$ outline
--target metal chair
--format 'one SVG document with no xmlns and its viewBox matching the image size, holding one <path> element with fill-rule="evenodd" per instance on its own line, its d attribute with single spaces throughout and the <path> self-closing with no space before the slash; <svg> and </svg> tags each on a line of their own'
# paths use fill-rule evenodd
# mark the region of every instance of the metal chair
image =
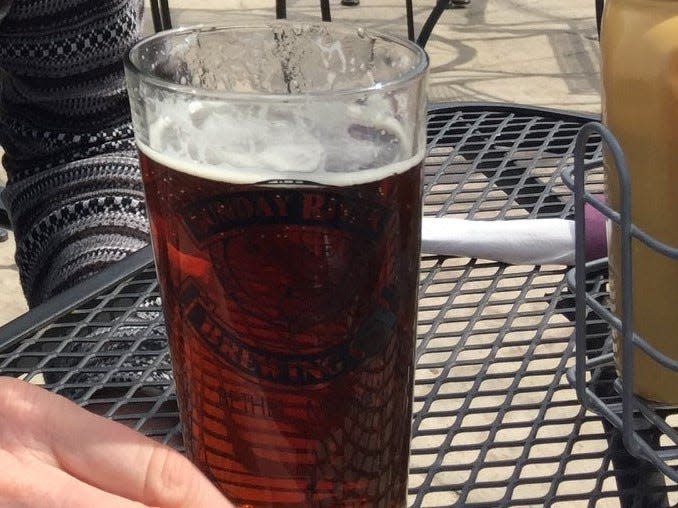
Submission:
<svg viewBox="0 0 678 508">
<path fill-rule="evenodd" d="M 168 0 L 151 0 L 150 3 L 154 28 L 156 32 L 171 29 L 172 25 Z M 331 21 L 331 16 L 329 0 L 320 0 L 321 17 L 323 21 Z M 276 0 L 276 19 L 286 19 L 286 0 Z"/>
<path fill-rule="evenodd" d="M 436 4 L 426 20 L 416 41 L 421 47 L 425 46 L 436 24 L 439 20 L 445 10 L 451 7 L 466 7 L 470 2 L 470 0 L 437 0 Z M 150 3 L 154 27 L 156 31 L 168 30 L 172 28 L 171 18 L 168 0 L 151 0 Z M 415 41 L 414 19 L 412 0 L 405 0 L 408 38 L 412 41 Z M 320 0 L 321 17 L 323 21 L 331 21 L 331 16 L 329 0 Z M 276 19 L 282 19 L 286 18 L 286 0 L 276 0 Z"/>
</svg>

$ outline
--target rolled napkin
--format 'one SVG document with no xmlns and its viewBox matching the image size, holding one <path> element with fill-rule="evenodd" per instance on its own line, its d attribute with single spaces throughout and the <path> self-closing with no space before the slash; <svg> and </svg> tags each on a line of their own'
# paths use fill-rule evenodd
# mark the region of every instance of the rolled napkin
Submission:
<svg viewBox="0 0 678 508">
<path fill-rule="evenodd" d="M 502 220 L 486 221 L 445 218 L 424 217 L 422 223 L 422 253 L 429 254 L 487 259 L 512 264 L 537 265 L 552 264 L 575 265 L 575 221 L 555 218 Z M 606 243 L 605 218 L 594 207 L 586 206 L 586 259 L 590 260 L 606 256 Z"/>
</svg>

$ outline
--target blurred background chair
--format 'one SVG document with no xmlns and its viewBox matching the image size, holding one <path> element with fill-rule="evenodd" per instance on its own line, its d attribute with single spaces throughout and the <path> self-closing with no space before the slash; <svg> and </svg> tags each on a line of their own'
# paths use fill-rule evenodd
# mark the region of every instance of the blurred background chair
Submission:
<svg viewBox="0 0 678 508">
<path fill-rule="evenodd" d="M 421 47 L 425 46 L 435 26 L 446 9 L 451 8 L 457 8 L 466 7 L 472 0 L 437 0 L 435 5 L 425 22 L 419 35 L 415 40 Z M 168 0 L 151 0 L 150 4 L 155 32 L 171 29 L 172 25 L 171 15 Z M 414 17 L 412 0 L 405 0 L 408 38 L 415 42 Z M 319 0 L 322 20 L 325 21 L 331 21 L 331 13 L 329 0 Z M 276 19 L 285 19 L 287 14 L 286 9 L 286 0 L 276 0 Z M 350 5 L 358 5 L 357 2 Z"/>
<path fill-rule="evenodd" d="M 150 4 L 154 29 L 156 32 L 171 29 L 172 27 L 171 15 L 168 0 L 151 0 Z M 323 21 L 331 21 L 330 5 L 329 0 L 320 0 L 321 17 Z M 286 0 L 276 0 L 276 19 L 286 19 Z"/>
</svg>

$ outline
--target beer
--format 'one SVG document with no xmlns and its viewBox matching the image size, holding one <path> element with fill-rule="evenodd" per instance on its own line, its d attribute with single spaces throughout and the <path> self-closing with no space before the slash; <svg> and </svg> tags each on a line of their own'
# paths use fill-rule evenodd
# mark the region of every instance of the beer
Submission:
<svg viewBox="0 0 678 508">
<path fill-rule="evenodd" d="M 630 173 L 633 223 L 658 240 L 673 246 L 678 245 L 678 170 L 675 165 L 678 154 L 678 117 L 675 60 L 678 50 L 678 0 L 609 0 L 605 7 L 601 37 L 603 98 L 603 120 L 617 138 L 624 152 Z M 678 294 L 678 261 L 659 254 L 637 240 L 632 240 L 633 270 L 632 282 L 634 330 L 650 344 L 669 357 L 678 358 L 678 342 L 674 339 L 678 321 L 675 305 Z M 634 354 L 634 393 L 646 399 L 672 405 L 678 404 L 678 373 L 661 366 L 637 348 Z M 622 316 L 621 234 L 618 225 L 611 225 L 609 244 L 610 290 L 614 312 Z M 606 157 L 608 203 L 618 211 L 620 203 L 618 179 L 610 158 Z M 614 333 L 616 366 L 621 373 L 622 351 L 619 333 Z"/>
<path fill-rule="evenodd" d="M 412 401 L 422 202 L 422 164 L 425 148 L 425 52 L 408 41 L 336 24 L 278 23 L 256 27 L 198 27 L 157 34 L 132 49 L 125 68 L 151 226 L 151 233 L 187 455 L 237 507 L 368 507 L 401 508 L 406 505 Z"/>
<path fill-rule="evenodd" d="M 403 507 L 406 494 L 412 391 L 421 207 L 421 157 L 378 171 L 384 178 L 353 185 L 318 186 L 314 183 L 274 182 L 238 184 L 201 178 L 200 172 L 168 162 L 167 158 L 142 147 L 141 160 L 177 389 L 189 458 L 235 503 L 244 506 L 346 506 Z"/>
</svg>

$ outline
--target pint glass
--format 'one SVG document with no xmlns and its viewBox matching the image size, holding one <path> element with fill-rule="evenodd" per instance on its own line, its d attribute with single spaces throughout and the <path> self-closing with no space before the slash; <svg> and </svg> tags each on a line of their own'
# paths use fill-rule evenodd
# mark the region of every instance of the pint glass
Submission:
<svg viewBox="0 0 678 508">
<path fill-rule="evenodd" d="M 278 22 L 261 27 L 203 27 L 160 33 L 134 46 L 126 63 L 128 86 L 152 230 L 152 241 L 162 297 L 187 455 L 237 506 L 337 506 L 401 507 L 405 505 L 410 434 L 420 237 L 422 161 L 425 147 L 425 77 L 428 59 L 420 48 L 399 38 L 341 25 Z"/>
</svg>

